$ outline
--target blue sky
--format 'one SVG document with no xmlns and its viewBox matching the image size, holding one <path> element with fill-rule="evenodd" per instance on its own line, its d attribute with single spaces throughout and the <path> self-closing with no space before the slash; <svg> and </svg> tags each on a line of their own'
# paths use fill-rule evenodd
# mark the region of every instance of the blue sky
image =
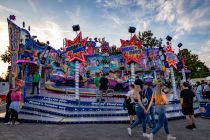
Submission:
<svg viewBox="0 0 210 140">
<path fill-rule="evenodd" d="M 210 67 L 210 0 L 0 0 L 0 48 L 1 46 L 0 53 L 4 52 L 5 48 L 8 44 L 8 35 L 6 19 L 9 15 L 13 14 L 17 15 L 15 23 L 22 26 L 22 21 L 26 21 L 26 26 L 31 26 L 31 34 L 37 35 L 39 40 L 45 41 L 49 40 L 52 46 L 59 49 L 62 45 L 62 39 L 66 37 L 72 39 L 76 36 L 72 29 L 72 25 L 79 23 L 84 36 L 93 37 L 105 37 L 107 41 L 120 47 L 120 39 L 128 39 L 130 35 L 128 33 L 128 26 L 135 26 L 139 32 L 140 31 L 151 30 L 157 38 L 164 38 L 168 35 L 173 37 L 172 43 L 176 51 L 177 49 L 177 44 L 182 41 L 183 45 L 183 48 L 188 48 L 194 53 L 198 54 L 200 59 L 206 63 Z M 0 74 L 4 71 L 6 71 L 7 64 L 0 63 L 3 69 L 0 69 Z"/>
</svg>

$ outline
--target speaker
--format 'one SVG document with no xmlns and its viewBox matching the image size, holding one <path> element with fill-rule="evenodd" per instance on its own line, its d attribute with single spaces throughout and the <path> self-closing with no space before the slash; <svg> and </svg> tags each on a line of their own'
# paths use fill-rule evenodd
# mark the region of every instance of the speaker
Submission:
<svg viewBox="0 0 210 140">
<path fill-rule="evenodd" d="M 74 25 L 72 27 L 74 32 L 75 31 L 79 31 L 80 30 L 80 26 L 78 25 Z"/>
<path fill-rule="evenodd" d="M 181 48 L 183 44 L 181 42 L 180 44 L 179 42 L 178 47 Z"/>
<path fill-rule="evenodd" d="M 168 35 L 166 38 L 166 40 L 170 42 L 172 39 L 172 37 Z"/>
<path fill-rule="evenodd" d="M 137 28 L 129 26 L 129 30 L 128 28 L 129 33 L 135 33 L 136 29 Z"/>
</svg>

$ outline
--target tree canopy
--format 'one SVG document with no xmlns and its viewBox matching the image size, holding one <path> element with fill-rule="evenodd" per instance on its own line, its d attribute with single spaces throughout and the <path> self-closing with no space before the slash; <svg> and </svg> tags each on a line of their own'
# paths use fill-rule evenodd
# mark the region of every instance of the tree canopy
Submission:
<svg viewBox="0 0 210 140">
<path fill-rule="evenodd" d="M 200 60 L 199 61 L 198 55 L 194 54 L 193 54 L 187 49 L 183 49 L 179 51 L 178 56 L 179 57 L 181 56 L 186 57 L 186 63 L 185 68 L 192 71 L 188 75 L 189 77 L 194 78 L 203 78 L 209 76 L 210 74 L 209 68 L 205 65 L 205 63 Z"/>
<path fill-rule="evenodd" d="M 7 46 L 7 50 L 2 54 L 0 56 L 1 60 L 5 63 L 7 63 L 11 64 L 11 53 L 9 47 L 10 46 Z"/>
<path fill-rule="evenodd" d="M 162 39 L 160 39 L 162 38 L 158 39 L 155 37 L 154 37 L 152 32 L 150 31 L 152 30 L 147 30 L 149 31 L 144 31 L 141 33 L 140 31 L 137 36 L 139 39 L 140 40 L 142 41 L 144 47 L 146 47 L 153 48 L 162 44 Z"/>
</svg>

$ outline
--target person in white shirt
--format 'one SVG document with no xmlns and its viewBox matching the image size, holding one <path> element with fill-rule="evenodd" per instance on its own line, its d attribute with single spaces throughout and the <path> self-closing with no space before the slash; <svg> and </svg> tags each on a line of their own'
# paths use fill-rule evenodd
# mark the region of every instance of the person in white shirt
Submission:
<svg viewBox="0 0 210 140">
<path fill-rule="evenodd" d="M 205 82 L 204 85 L 203 92 L 205 97 L 208 97 L 210 93 L 210 88 L 207 82 Z"/>
<path fill-rule="evenodd" d="M 129 86 L 130 89 L 126 95 L 127 96 L 126 99 L 126 105 L 127 107 L 130 120 L 130 124 L 132 124 L 135 120 L 136 116 L 135 107 L 135 102 L 133 98 L 132 97 L 133 92 L 134 88 L 134 85 L 133 84 Z"/>
<path fill-rule="evenodd" d="M 195 90 L 196 96 L 197 101 L 200 102 L 201 100 L 202 90 L 202 86 L 200 82 L 196 82 L 196 86 L 197 86 Z"/>
</svg>

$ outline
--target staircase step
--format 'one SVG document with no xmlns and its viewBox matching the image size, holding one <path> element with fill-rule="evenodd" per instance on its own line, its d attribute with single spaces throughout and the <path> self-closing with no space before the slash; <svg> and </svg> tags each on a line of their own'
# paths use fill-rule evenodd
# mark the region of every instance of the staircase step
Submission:
<svg viewBox="0 0 210 140">
<path fill-rule="evenodd" d="M 78 101 L 75 101 L 75 99 L 71 97 L 71 98 L 65 95 L 51 95 L 51 94 L 47 96 L 30 96 L 26 98 L 26 100 L 35 99 L 43 100 L 47 101 L 51 101 L 61 103 L 66 103 L 76 105 L 78 104 Z M 105 98 L 105 101 L 107 102 L 101 102 L 100 105 L 106 107 L 106 106 L 109 107 L 123 107 L 123 100 L 117 101 L 119 102 L 114 101 L 114 99 L 113 98 L 109 99 L 110 98 Z M 97 103 L 95 98 L 81 98 L 80 103 L 81 106 L 96 106 L 100 104 L 98 103 Z"/>
</svg>

